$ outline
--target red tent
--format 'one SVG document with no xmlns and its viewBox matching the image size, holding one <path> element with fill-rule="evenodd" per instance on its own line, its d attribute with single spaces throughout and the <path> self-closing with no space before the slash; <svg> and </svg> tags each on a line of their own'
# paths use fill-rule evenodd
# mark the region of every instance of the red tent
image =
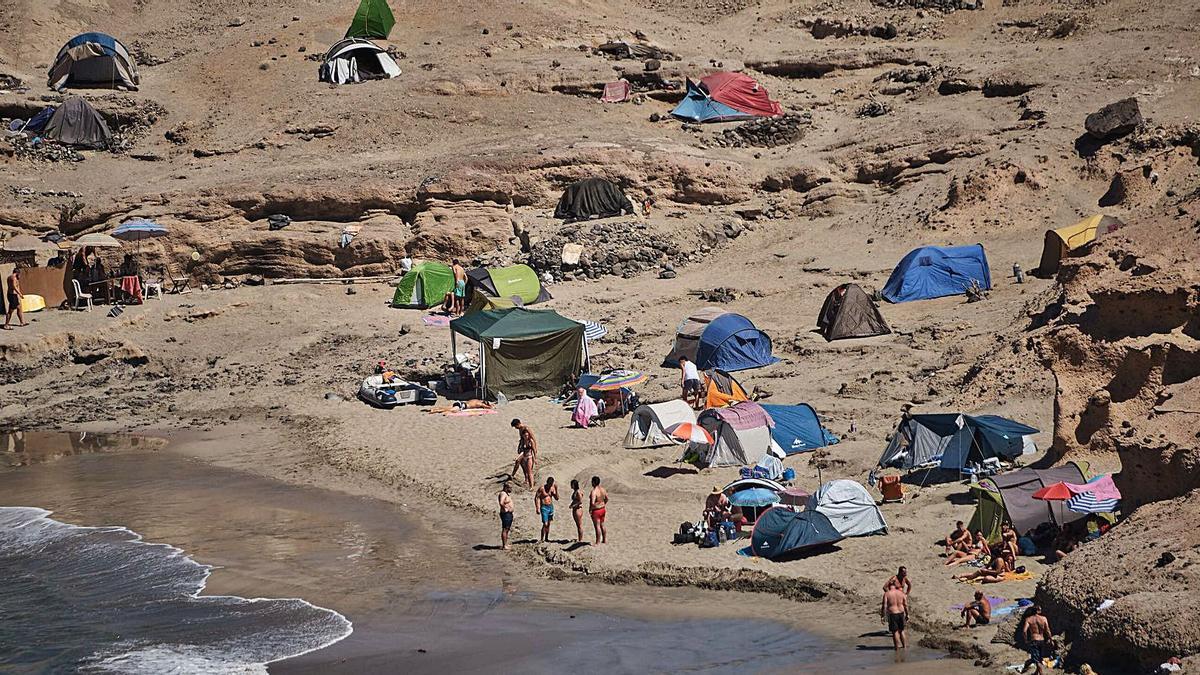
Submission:
<svg viewBox="0 0 1200 675">
<path fill-rule="evenodd" d="M 767 90 L 752 78 L 742 73 L 718 72 L 702 78 L 701 83 L 712 99 L 740 111 L 757 116 L 775 116 L 783 114 L 779 103 L 770 99 Z"/>
</svg>

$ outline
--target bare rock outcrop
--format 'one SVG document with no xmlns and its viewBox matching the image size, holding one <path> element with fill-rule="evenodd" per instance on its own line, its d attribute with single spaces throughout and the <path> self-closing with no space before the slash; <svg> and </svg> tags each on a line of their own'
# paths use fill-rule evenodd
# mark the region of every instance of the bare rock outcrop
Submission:
<svg viewBox="0 0 1200 675">
<path fill-rule="evenodd" d="M 458 201 L 453 202 L 431 199 L 426 202 L 425 207 L 416 217 L 413 223 L 414 236 L 405 244 L 405 248 L 412 257 L 423 258 L 460 258 L 471 259 L 483 253 L 505 246 L 514 235 L 514 225 L 511 215 L 503 205 L 492 202 Z"/>
</svg>

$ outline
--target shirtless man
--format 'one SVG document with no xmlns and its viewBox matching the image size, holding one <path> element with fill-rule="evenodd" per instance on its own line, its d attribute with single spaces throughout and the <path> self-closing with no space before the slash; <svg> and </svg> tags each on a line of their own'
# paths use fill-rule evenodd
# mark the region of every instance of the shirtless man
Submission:
<svg viewBox="0 0 1200 675">
<path fill-rule="evenodd" d="M 910 594 L 912 589 L 912 585 L 907 575 L 907 570 L 905 566 L 900 566 L 896 574 L 887 581 L 884 586 L 885 591 L 893 584 L 906 595 Z"/>
<path fill-rule="evenodd" d="M 893 640 L 894 649 L 898 651 L 903 648 L 907 648 L 906 636 L 907 604 L 907 596 L 898 583 L 893 578 L 885 588 L 881 608 L 881 622 L 886 621 Z"/>
<path fill-rule="evenodd" d="M 518 431 L 519 436 L 517 449 L 518 453 L 509 476 L 510 479 L 514 478 L 518 467 L 522 469 L 528 489 L 533 489 L 533 478 L 537 456 L 537 442 L 531 430 L 518 419 L 514 418 L 511 422 L 511 426 Z"/>
<path fill-rule="evenodd" d="M 709 525 L 710 529 L 716 529 L 722 522 L 726 520 L 731 510 L 731 504 L 728 498 L 719 487 L 714 486 L 710 494 L 706 497 L 704 513 Z"/>
<path fill-rule="evenodd" d="M 971 534 L 962 520 L 956 522 L 955 530 L 945 539 L 945 555 L 949 556 L 952 551 L 966 551 L 973 545 L 973 539 Z"/>
<path fill-rule="evenodd" d="M 554 515 L 554 502 L 559 499 L 558 489 L 554 482 L 554 477 L 548 477 L 544 485 L 538 488 L 535 498 L 535 506 L 541 518 L 542 526 L 540 542 L 549 542 L 548 536 Z"/>
<path fill-rule="evenodd" d="M 6 279 L 7 291 L 6 295 L 7 311 L 3 329 L 7 330 L 11 330 L 10 324 L 13 313 L 17 314 L 19 322 L 19 326 L 26 326 L 27 324 L 23 317 L 23 313 L 21 309 L 21 300 L 24 295 L 21 289 L 17 271 L 24 265 L 18 264 L 14 270 Z"/>
<path fill-rule="evenodd" d="M 970 628 L 976 625 L 986 625 L 990 623 L 991 607 L 990 602 L 982 591 L 975 591 L 973 602 L 965 606 L 960 614 L 965 618 L 965 627 Z"/>
<path fill-rule="evenodd" d="M 465 269 L 461 265 L 458 259 L 452 260 L 452 271 L 454 280 L 453 299 L 451 312 L 454 314 L 461 314 L 465 309 L 466 288 L 467 278 Z"/>
<path fill-rule="evenodd" d="M 1047 619 L 1042 613 L 1042 609 L 1040 605 L 1035 604 L 1026 619 L 1022 628 L 1022 634 L 1030 657 L 1025 663 L 1021 672 L 1025 672 L 1030 664 L 1035 664 L 1037 675 L 1043 674 L 1042 659 L 1049 655 L 1048 642 L 1051 636 L 1051 629 Z"/>
<path fill-rule="evenodd" d="M 596 545 L 606 543 L 606 527 L 605 522 L 607 505 L 609 498 L 606 490 L 600 486 L 601 481 L 598 476 L 592 476 L 591 481 L 592 489 L 589 495 L 589 509 L 596 536 Z"/>
<path fill-rule="evenodd" d="M 502 546 L 502 550 L 510 550 L 509 540 L 510 532 L 513 523 L 514 507 L 514 503 L 511 494 L 511 484 L 506 481 L 498 495 L 498 502 L 500 519 L 502 527 L 501 536 Z"/>
</svg>

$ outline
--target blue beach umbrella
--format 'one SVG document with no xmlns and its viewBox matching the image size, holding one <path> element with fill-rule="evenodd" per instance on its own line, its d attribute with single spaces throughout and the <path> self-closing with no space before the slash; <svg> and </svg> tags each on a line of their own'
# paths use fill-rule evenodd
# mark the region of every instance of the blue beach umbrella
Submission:
<svg viewBox="0 0 1200 675">
<path fill-rule="evenodd" d="M 764 488 L 752 488 L 736 492 L 730 498 L 731 504 L 741 507 L 762 507 L 769 506 L 781 501 L 780 496 L 774 491 Z"/>
<path fill-rule="evenodd" d="M 166 227 L 154 221 L 143 219 L 133 219 L 122 224 L 112 231 L 111 235 L 116 239 L 129 242 L 138 242 L 138 250 L 140 254 L 140 244 L 142 240 L 165 236 L 169 233 Z"/>
</svg>

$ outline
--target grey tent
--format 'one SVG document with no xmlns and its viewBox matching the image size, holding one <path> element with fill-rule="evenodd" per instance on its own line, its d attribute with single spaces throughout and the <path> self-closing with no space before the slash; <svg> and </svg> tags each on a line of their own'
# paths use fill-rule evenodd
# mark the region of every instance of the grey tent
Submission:
<svg viewBox="0 0 1200 675">
<path fill-rule="evenodd" d="M 970 416 L 957 413 L 938 413 L 934 414 L 905 414 L 879 461 L 878 466 L 905 469 L 932 467 L 960 471 L 972 463 L 981 464 L 986 460 L 994 458 L 1010 461 L 1021 455 L 1036 452 L 1031 436 L 1039 432 L 1035 428 L 995 415 Z"/>
<path fill-rule="evenodd" d="M 72 97 L 67 99 L 57 108 L 42 132 L 43 137 L 69 145 L 93 148 L 106 148 L 111 140 L 111 132 L 104 120 L 87 101 L 79 97 Z"/>
<path fill-rule="evenodd" d="M 632 412 L 629 429 L 624 441 L 624 447 L 630 449 L 649 448 L 670 445 L 677 445 L 683 442 L 669 435 L 666 430 L 675 424 L 696 422 L 695 412 L 689 404 L 682 400 L 676 399 L 660 403 L 640 405 Z"/>
<path fill-rule="evenodd" d="M 825 515 L 843 537 L 853 537 L 887 533 L 887 525 L 875 501 L 861 484 L 851 480 L 842 479 L 830 481 L 824 484 L 810 497 L 806 507 L 807 511 L 816 511 Z"/>
<path fill-rule="evenodd" d="M 401 74 L 401 70 L 391 56 L 382 48 L 366 39 L 348 38 L 335 43 L 328 51 L 319 69 L 319 80 L 336 84 L 356 83 L 366 80 L 395 78 Z"/>
<path fill-rule="evenodd" d="M 633 205 L 618 186 L 607 180 L 600 178 L 590 178 L 575 182 L 565 189 L 555 210 L 555 217 L 569 222 L 594 218 L 601 218 L 633 214 Z"/>
<path fill-rule="evenodd" d="M 122 42 L 104 33 L 90 32 L 78 35 L 66 43 L 60 50 L 48 74 L 48 86 L 59 91 L 68 87 L 93 87 L 136 90 L 139 80 L 135 61 Z"/>
<path fill-rule="evenodd" d="M 826 298 L 817 319 L 817 326 L 827 341 L 840 339 L 868 337 L 889 334 L 891 330 L 881 315 L 875 303 L 865 291 L 855 283 L 838 285 Z"/>
<path fill-rule="evenodd" d="M 979 500 L 968 529 L 973 532 L 982 531 L 989 541 L 996 541 L 999 537 L 1002 523 L 1008 522 L 1021 536 L 1045 523 L 1061 526 L 1085 518 L 1087 514 L 1068 510 L 1065 501 L 1033 499 L 1033 494 L 1044 487 L 1060 482 L 1079 484 L 1086 483 L 1088 466 L 1086 462 L 1069 462 L 1062 466 L 1046 470 L 1024 469 L 983 479 L 970 486 L 970 493 Z"/>
</svg>

